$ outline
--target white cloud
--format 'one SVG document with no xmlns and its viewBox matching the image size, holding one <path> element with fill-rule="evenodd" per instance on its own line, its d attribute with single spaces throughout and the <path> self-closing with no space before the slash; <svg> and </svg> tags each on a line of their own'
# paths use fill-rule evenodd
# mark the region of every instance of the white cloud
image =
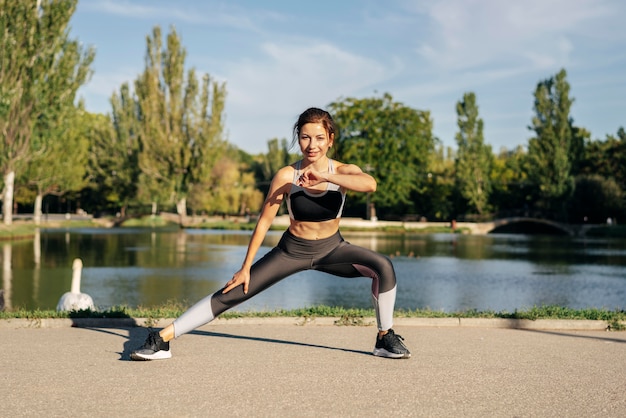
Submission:
<svg viewBox="0 0 626 418">
<path fill-rule="evenodd" d="M 216 4 L 199 2 L 195 3 L 185 2 L 178 3 L 153 1 L 142 4 L 126 0 L 91 0 L 86 4 L 89 9 L 112 15 L 153 21 L 157 20 L 176 21 L 185 24 L 203 24 L 252 31 L 259 31 L 256 21 L 280 21 L 284 19 L 280 14 L 259 12 L 255 13 L 230 5 L 226 8 Z"/>
<path fill-rule="evenodd" d="M 611 10 L 608 3 L 603 1 L 594 2 L 583 0 L 528 0 L 521 2 L 514 2 L 495 0 L 447 0 L 427 3 L 415 11 L 428 15 L 430 21 L 431 35 L 428 39 L 418 42 L 417 53 L 435 68 L 453 72 L 475 67 L 506 63 L 509 65 L 526 67 L 528 71 L 567 65 L 573 48 L 571 37 L 586 31 L 585 26 L 593 25 L 601 26 L 601 18 L 610 16 Z"/>
<path fill-rule="evenodd" d="M 260 58 L 231 62 L 226 72 L 228 91 L 227 116 L 230 123 L 230 132 L 231 140 L 248 150 L 265 151 L 266 140 L 275 137 L 287 137 L 290 132 L 290 126 L 300 112 L 311 106 L 323 107 L 345 95 L 354 94 L 375 84 L 384 79 L 389 73 L 387 69 L 373 60 L 344 51 L 336 46 L 316 40 L 302 40 L 298 42 L 270 42 L 260 45 Z M 269 123 L 270 117 L 277 122 Z M 250 124 L 252 116 L 255 121 Z"/>
</svg>

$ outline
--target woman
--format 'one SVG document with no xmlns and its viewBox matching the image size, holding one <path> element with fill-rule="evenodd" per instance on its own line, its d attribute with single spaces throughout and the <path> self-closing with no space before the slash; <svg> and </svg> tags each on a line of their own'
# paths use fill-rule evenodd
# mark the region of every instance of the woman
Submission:
<svg viewBox="0 0 626 418">
<path fill-rule="evenodd" d="M 403 339 L 392 330 L 393 316 L 396 292 L 396 277 L 391 261 L 379 253 L 347 243 L 339 233 L 339 224 L 345 200 L 346 190 L 361 192 L 375 192 L 376 180 L 355 165 L 343 163 L 330 159 L 327 155 L 335 139 L 336 127 L 330 113 L 317 108 L 310 108 L 301 114 L 294 128 L 294 141 L 298 142 L 303 155 L 302 160 L 282 168 L 275 174 L 254 231 L 242 266 L 226 284 L 223 289 L 202 299 L 160 332 L 151 332 L 143 346 L 131 353 L 132 360 L 150 360 L 170 358 L 169 341 L 211 321 L 225 311 L 241 303 L 296 272 L 312 269 L 343 277 L 370 277 L 372 281 L 372 297 L 377 317 L 378 332 L 373 355 L 391 358 L 410 358 L 410 352 L 403 343 Z M 254 259 L 283 201 L 286 201 L 291 224 L 275 248 L 253 264 Z"/>
</svg>

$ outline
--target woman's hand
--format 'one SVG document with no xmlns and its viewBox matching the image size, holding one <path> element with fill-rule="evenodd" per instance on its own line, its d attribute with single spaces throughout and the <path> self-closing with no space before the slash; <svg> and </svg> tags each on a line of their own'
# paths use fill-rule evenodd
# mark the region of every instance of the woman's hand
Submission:
<svg viewBox="0 0 626 418">
<path fill-rule="evenodd" d="M 238 286 L 243 284 L 243 290 L 244 294 L 247 294 L 249 285 L 250 277 L 250 273 L 249 269 L 242 269 L 235 273 L 230 281 L 227 282 L 223 291 L 222 292 L 223 294 L 227 293 Z"/>
<path fill-rule="evenodd" d="M 358 166 L 351 164 L 339 164 L 339 162 L 335 173 L 319 172 L 311 167 L 306 169 L 299 178 L 297 184 L 302 187 L 311 187 L 324 182 L 328 182 L 333 183 L 345 189 L 360 192 L 375 192 L 377 187 L 376 180 L 369 174 L 363 172 Z"/>
<path fill-rule="evenodd" d="M 314 169 L 310 168 L 302 173 L 298 180 L 298 185 L 302 187 L 311 187 L 326 181 L 328 180 L 323 177 L 323 174 L 318 171 Z"/>
</svg>

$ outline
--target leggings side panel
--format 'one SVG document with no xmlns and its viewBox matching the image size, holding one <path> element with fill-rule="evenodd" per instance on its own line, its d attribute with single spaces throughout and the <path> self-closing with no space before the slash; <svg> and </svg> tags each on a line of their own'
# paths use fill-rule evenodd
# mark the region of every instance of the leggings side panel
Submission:
<svg viewBox="0 0 626 418">
<path fill-rule="evenodd" d="M 397 287 L 394 288 L 386 292 L 379 294 L 377 298 L 372 295 L 372 300 L 376 313 L 378 329 L 381 331 L 385 331 L 393 327 L 393 316 L 396 297 L 396 291 Z"/>
<path fill-rule="evenodd" d="M 317 270 L 342 277 L 369 277 L 379 281 L 377 285 L 378 292 L 382 293 L 393 289 L 396 285 L 396 277 L 393 265 L 389 258 L 375 251 L 351 244 L 344 241 L 329 254 L 319 259 L 315 260 L 312 267 Z"/>
<path fill-rule="evenodd" d="M 396 295 L 396 280 L 395 271 L 389 258 L 377 252 L 344 242 L 330 254 L 315 262 L 313 267 L 318 270 L 342 277 L 370 277 L 372 281 L 372 300 L 376 314 L 378 330 L 386 330 L 392 327 Z"/>
<path fill-rule="evenodd" d="M 211 306 L 211 300 L 214 294 L 205 297 L 196 303 L 173 322 L 174 328 L 174 334 L 176 338 L 195 329 L 196 328 L 206 324 L 214 319 Z"/>
</svg>

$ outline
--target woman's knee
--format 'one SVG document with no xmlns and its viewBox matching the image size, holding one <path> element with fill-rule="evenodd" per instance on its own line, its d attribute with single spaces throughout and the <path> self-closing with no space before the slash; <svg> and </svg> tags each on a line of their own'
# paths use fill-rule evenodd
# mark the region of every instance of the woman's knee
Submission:
<svg viewBox="0 0 626 418">
<path fill-rule="evenodd" d="M 379 278 L 380 282 L 379 286 L 380 292 L 385 292 L 392 289 L 396 286 L 396 279 L 395 270 L 391 261 L 389 258 L 381 254 L 379 262 L 378 261 L 380 271 Z"/>
</svg>

